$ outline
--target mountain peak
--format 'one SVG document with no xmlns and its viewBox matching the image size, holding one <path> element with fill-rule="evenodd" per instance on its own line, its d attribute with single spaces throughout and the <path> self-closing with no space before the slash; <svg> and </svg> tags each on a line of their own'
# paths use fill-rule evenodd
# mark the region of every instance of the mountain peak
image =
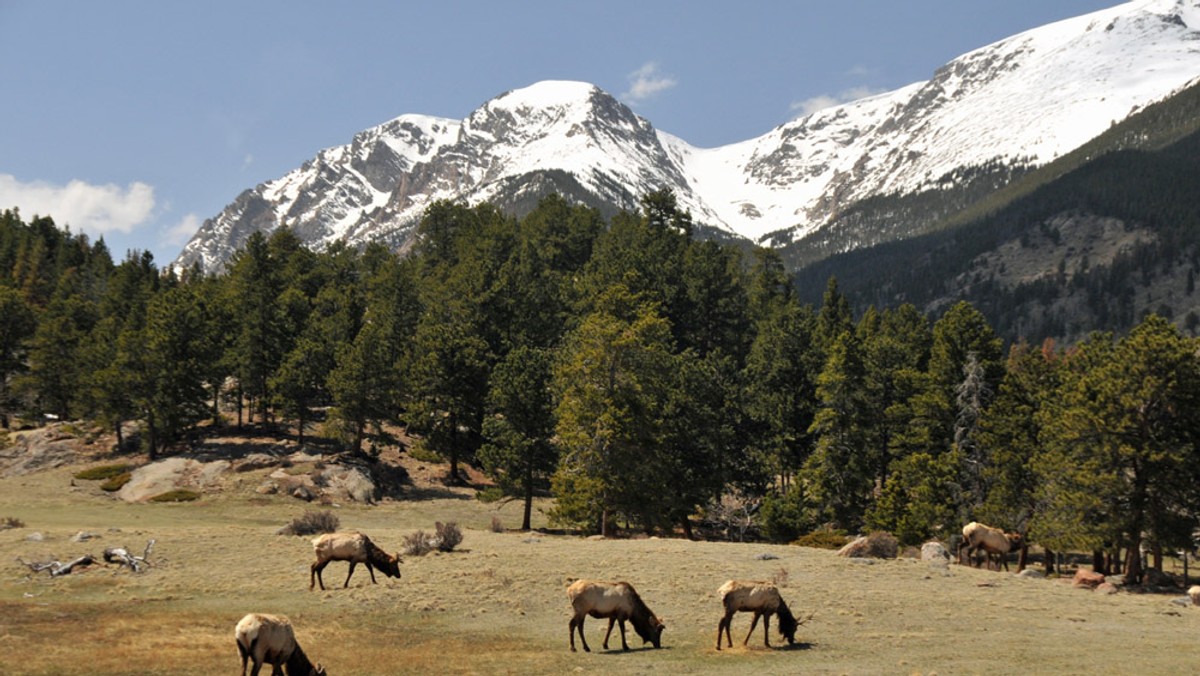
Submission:
<svg viewBox="0 0 1200 676">
<path fill-rule="evenodd" d="M 510 90 L 494 98 L 485 105 L 512 109 L 532 109 L 569 106 L 588 102 L 597 94 L 604 94 L 597 86 L 585 82 L 564 80 L 546 80 L 521 88 Z"/>
</svg>

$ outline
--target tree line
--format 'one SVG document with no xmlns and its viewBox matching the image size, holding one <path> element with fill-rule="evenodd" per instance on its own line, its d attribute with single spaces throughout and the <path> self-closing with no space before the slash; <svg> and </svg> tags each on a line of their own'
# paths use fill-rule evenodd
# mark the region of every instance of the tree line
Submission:
<svg viewBox="0 0 1200 676">
<path fill-rule="evenodd" d="M 87 419 L 117 431 L 137 420 L 139 442 L 152 459 L 171 452 L 205 426 L 288 423 L 301 444 L 317 435 L 369 460 L 388 442 L 387 426 L 403 424 L 427 451 L 446 457 L 456 480 L 463 462 L 483 468 L 505 493 L 525 500 L 524 526 L 528 529 L 533 495 L 553 495 L 552 521 L 601 534 L 620 528 L 686 534 L 718 524 L 723 505 L 739 504 L 765 538 L 789 542 L 809 532 L 887 530 L 906 543 L 953 536 L 970 519 L 1021 531 L 1046 548 L 1090 551 L 1140 577 L 1142 550 L 1190 549 L 1200 510 L 1196 479 L 1200 365 L 1196 341 L 1153 314 L 1123 337 L 1099 332 L 1073 346 L 1004 344 L 980 310 L 963 301 L 930 318 L 911 305 L 868 309 L 856 317 L 834 278 L 827 281 L 820 305 L 804 304 L 778 253 L 763 248 L 751 252 L 694 237 L 694 224 L 668 191 L 643 196 L 640 209 L 604 219 L 598 211 L 550 195 L 520 219 L 486 204 L 433 203 L 424 214 L 413 250 L 402 258 L 380 246 L 310 251 L 287 227 L 254 235 L 220 275 L 158 268 L 149 253 L 132 252 L 115 264 L 103 243 L 59 229 L 45 216 L 24 223 L 16 210 L 0 215 L 0 410 L 5 428 L 13 415 Z"/>
</svg>

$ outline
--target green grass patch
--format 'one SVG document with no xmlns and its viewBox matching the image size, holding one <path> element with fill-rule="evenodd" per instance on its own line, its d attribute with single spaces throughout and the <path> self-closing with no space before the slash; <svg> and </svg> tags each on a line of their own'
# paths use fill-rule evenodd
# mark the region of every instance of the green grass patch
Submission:
<svg viewBox="0 0 1200 676">
<path fill-rule="evenodd" d="M 132 476 L 131 472 L 124 472 L 109 478 L 100 484 L 101 490 L 108 492 L 114 492 L 119 490 L 131 480 Z"/>
<path fill-rule="evenodd" d="M 504 497 L 504 492 L 500 487 L 492 486 L 477 491 L 475 498 L 485 504 L 489 504 L 494 503 L 500 500 Z"/>
<path fill-rule="evenodd" d="M 831 531 L 814 531 L 801 536 L 791 544 L 807 547 L 836 550 L 847 544 L 848 540 L 847 536 L 843 533 Z"/>
<path fill-rule="evenodd" d="M 123 474 L 127 474 L 133 469 L 132 465 L 125 463 L 95 466 L 78 472 L 73 475 L 75 479 L 84 480 L 105 480 L 114 478 Z"/>
<path fill-rule="evenodd" d="M 188 502 L 197 500 L 202 496 L 198 492 L 186 489 L 175 489 L 149 498 L 150 502 L 164 503 L 169 502 Z"/>
<path fill-rule="evenodd" d="M 414 459 L 424 462 L 435 464 L 445 461 L 442 455 L 428 448 L 423 443 L 417 442 L 408 449 L 408 454 Z"/>
<path fill-rule="evenodd" d="M 315 468 L 313 463 L 301 463 L 283 467 L 285 473 L 291 476 L 297 476 L 310 474 Z"/>
</svg>

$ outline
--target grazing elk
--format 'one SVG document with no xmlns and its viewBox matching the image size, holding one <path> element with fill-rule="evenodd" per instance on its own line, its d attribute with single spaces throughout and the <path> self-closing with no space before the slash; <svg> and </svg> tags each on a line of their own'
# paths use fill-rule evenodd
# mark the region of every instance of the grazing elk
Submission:
<svg viewBox="0 0 1200 676">
<path fill-rule="evenodd" d="M 661 635 L 665 625 L 645 604 L 632 585 L 626 582 L 611 583 L 580 579 L 570 585 L 566 591 L 575 613 L 569 623 L 570 649 L 575 652 L 575 632 L 577 628 L 584 650 L 590 652 L 583 630 L 584 620 L 587 615 L 597 618 L 608 618 L 609 622 L 603 645 L 606 651 L 614 623 L 619 623 L 623 651 L 628 651 L 625 632 L 625 621 L 629 620 L 644 643 L 649 642 L 656 648 L 661 648 Z"/>
<path fill-rule="evenodd" d="M 983 550 L 986 555 L 985 559 L 990 570 L 992 559 L 996 556 L 996 570 L 998 571 L 1002 562 L 1005 570 L 1008 570 L 1007 554 L 1021 546 L 1022 536 L 1018 533 L 1006 533 L 1000 529 L 987 526 L 977 522 L 972 522 L 963 527 L 961 540 L 958 545 L 957 553 L 960 565 L 962 561 L 963 548 L 967 550 L 968 561 L 972 560 L 976 551 Z"/>
<path fill-rule="evenodd" d="M 746 645 L 761 616 L 764 626 L 764 645 L 769 648 L 769 624 L 771 614 L 776 615 L 778 620 L 777 628 L 780 634 L 791 645 L 795 643 L 795 636 L 799 623 L 782 598 L 776 586 L 770 582 L 755 581 L 729 580 L 718 589 L 718 594 L 721 598 L 726 612 L 718 625 L 717 650 L 721 650 L 722 632 L 726 636 L 729 648 L 733 646 L 730 627 L 733 616 L 738 612 L 754 612 L 753 621 L 742 645 Z"/>
<path fill-rule="evenodd" d="M 326 670 L 320 665 L 313 665 L 296 641 L 291 623 L 285 616 L 251 613 L 244 616 L 236 625 L 235 636 L 242 662 L 242 676 L 246 676 L 247 660 L 254 660 L 250 676 L 258 676 L 263 663 L 272 664 L 272 676 L 283 676 L 285 665 L 287 676 L 326 676 Z"/>
<path fill-rule="evenodd" d="M 399 555 L 389 555 L 373 543 L 366 535 L 355 532 L 323 534 L 312 540 L 314 551 L 317 559 L 310 567 L 310 591 L 319 581 L 321 589 L 325 589 L 321 573 L 330 561 L 349 561 L 349 572 L 343 587 L 347 587 L 357 563 L 364 563 L 370 573 L 372 582 L 377 584 L 373 570 L 377 568 L 386 575 L 390 577 L 400 578 L 399 564 L 400 560 Z"/>
</svg>

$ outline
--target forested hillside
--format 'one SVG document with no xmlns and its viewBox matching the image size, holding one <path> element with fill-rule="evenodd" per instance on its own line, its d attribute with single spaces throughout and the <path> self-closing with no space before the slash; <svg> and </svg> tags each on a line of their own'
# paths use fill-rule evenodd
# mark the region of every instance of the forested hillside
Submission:
<svg viewBox="0 0 1200 676">
<path fill-rule="evenodd" d="M 1150 312 L 1158 313 L 1193 331 L 1200 325 L 1200 299 L 1194 296 L 1194 277 L 1200 267 L 1200 192 L 1194 188 L 1200 168 L 1200 84 L 1147 109 L 1057 162 L 1025 175 L 967 208 L 948 212 L 918 236 L 836 256 L 804 267 L 796 275 L 804 300 L 817 300 L 825 278 L 837 276 L 855 309 L 909 302 L 933 314 L 957 300 L 968 300 L 984 312 L 1005 339 L 1053 337 L 1074 342 L 1093 330 L 1126 332 Z M 875 205 L 875 213 L 891 214 L 910 227 L 901 207 L 919 198 L 898 198 Z"/>
<path fill-rule="evenodd" d="M 1150 316 L 1121 339 L 1100 333 L 1069 349 L 1018 343 L 1008 350 L 983 313 L 967 302 L 948 304 L 932 319 L 910 303 L 855 312 L 836 281 L 823 282 L 820 303 L 803 304 L 779 254 L 699 240 L 670 192 L 644 195 L 640 210 L 611 217 L 550 195 L 522 218 L 508 217 L 491 205 L 434 204 L 424 213 L 415 250 L 401 259 L 379 246 L 311 252 L 288 229 L 254 236 L 221 276 L 158 269 L 150 255 L 134 252 L 116 264 L 104 245 L 9 210 L 0 219 L 0 401 L 5 425 L 27 425 L 49 413 L 119 429 L 122 421 L 138 421 L 140 433 L 124 442 L 154 458 L 188 451 L 191 441 L 216 426 L 285 425 L 301 444 L 314 437 L 374 463 L 392 425 L 404 425 L 424 450 L 449 459 L 453 478 L 463 462 L 480 466 L 506 494 L 526 498 L 547 490 L 555 499 L 551 519 L 561 525 L 609 534 L 621 530 L 792 541 L 813 532 L 888 530 L 907 543 L 951 535 L 973 518 L 1017 530 L 1044 547 L 1133 552 L 1187 546 L 1200 517 L 1196 490 L 1200 362 L 1196 343 L 1159 316 Z M 1140 577 L 1140 558 L 1125 563 L 1132 580 Z"/>
</svg>

